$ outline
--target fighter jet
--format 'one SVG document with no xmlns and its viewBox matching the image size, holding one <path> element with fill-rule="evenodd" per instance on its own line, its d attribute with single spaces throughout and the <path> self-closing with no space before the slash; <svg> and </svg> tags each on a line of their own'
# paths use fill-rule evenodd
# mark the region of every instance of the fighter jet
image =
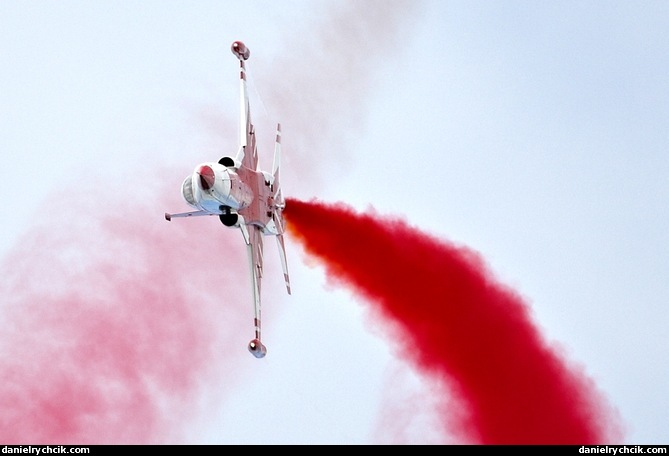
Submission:
<svg viewBox="0 0 669 456">
<path fill-rule="evenodd" d="M 225 227 L 240 228 L 247 250 L 250 269 L 254 314 L 255 335 L 248 345 L 248 350 L 257 358 L 265 357 L 267 350 L 261 339 L 261 281 L 263 274 L 263 236 L 274 236 L 277 241 L 287 292 L 291 294 L 284 242 L 284 222 L 282 214 L 285 204 L 279 180 L 281 153 L 281 125 L 277 124 L 273 164 L 271 172 L 262 171 L 259 166 L 254 125 L 251 120 L 247 87 L 245 62 L 249 59 L 250 51 L 241 41 L 234 41 L 231 46 L 232 53 L 240 60 L 240 122 L 239 149 L 234 157 L 225 156 L 216 162 L 202 163 L 195 167 L 194 172 L 183 180 L 181 191 L 186 203 L 197 210 L 183 213 L 165 213 L 165 219 L 169 221 L 173 218 L 200 216 L 217 216 Z"/>
</svg>

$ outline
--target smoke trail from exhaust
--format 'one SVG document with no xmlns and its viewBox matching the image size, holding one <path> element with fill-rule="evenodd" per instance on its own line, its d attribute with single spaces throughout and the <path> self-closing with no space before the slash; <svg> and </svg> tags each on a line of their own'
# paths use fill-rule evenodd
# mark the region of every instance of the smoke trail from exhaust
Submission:
<svg viewBox="0 0 669 456">
<path fill-rule="evenodd" d="M 108 200 L 102 212 L 98 202 L 70 195 L 55 195 L 53 201 L 68 202 L 47 207 L 40 213 L 41 222 L 27 231 L 2 265 L 3 329 L 0 339 L 0 439 L 5 444 L 118 444 L 181 443 L 183 424 L 189 415 L 197 415 L 197 393 L 215 378 L 221 388 L 236 384 L 235 370 L 223 373 L 216 366 L 229 364 L 245 353 L 246 340 L 237 338 L 234 328 L 250 326 L 246 292 L 235 284 L 246 281 L 245 268 L 226 267 L 225 263 L 242 264 L 245 259 L 235 232 L 227 232 L 210 220 L 186 224 L 166 223 L 157 207 L 178 207 L 174 199 L 157 197 L 149 205 L 133 200 L 132 210 Z M 229 257 L 211 254 L 212 243 Z M 211 243 L 191 241 L 210 238 Z"/>
<path fill-rule="evenodd" d="M 465 408 L 461 413 L 459 434 L 471 443 L 496 444 L 595 444 L 619 441 L 622 433 L 617 414 L 581 367 L 569 362 L 559 348 L 546 342 L 532 320 L 531 310 L 518 293 L 498 282 L 477 253 L 465 247 L 453 245 L 421 232 L 400 219 L 380 216 L 373 213 L 359 214 L 343 204 L 326 205 L 315 200 L 308 202 L 292 198 L 287 201 L 285 215 L 291 235 L 302 244 L 306 252 L 322 261 L 329 279 L 348 287 L 371 304 L 402 355 L 422 372 L 447 386 Z M 452 412 L 444 409 L 441 413 L 445 427 L 452 427 Z"/>
<path fill-rule="evenodd" d="M 49 202 L 39 213 L 40 223 L 26 229 L 21 239 L 0 264 L 3 330 L 0 337 L 0 442 L 36 444 L 179 443 L 185 414 L 194 413 L 199 393 L 211 382 L 224 379 L 217 387 L 227 391 L 244 370 L 223 370 L 240 356 L 249 357 L 244 348 L 249 320 L 248 289 L 238 284 L 248 281 L 245 256 L 237 233 L 222 231 L 220 225 L 208 219 L 169 224 L 162 220 L 162 211 L 184 206 L 179 198 L 166 198 L 161 195 L 177 195 L 183 174 L 155 168 L 155 155 L 138 164 L 138 169 L 151 167 L 161 182 L 150 188 L 145 176 L 125 176 L 128 187 L 143 188 L 141 201 L 129 190 L 108 188 L 93 201 L 86 201 L 76 181 L 61 195 L 50 195 Z M 308 33 L 310 46 L 305 46 L 303 34 L 294 36 L 302 42 L 287 46 L 286 61 L 274 69 L 287 71 L 262 84 L 278 94 L 274 99 L 285 129 L 284 182 L 301 182 L 311 191 L 323 182 L 324 163 L 314 151 L 352 127 L 358 128 L 364 109 L 359 96 L 371 83 L 371 67 L 397 40 L 399 26 L 413 2 L 391 2 L 377 1 L 336 4 L 325 21 Z M 235 113 L 215 119 L 218 127 L 232 133 Z M 307 51 L 298 59 L 293 51 L 298 47 Z M 228 256 L 212 255 L 211 245 L 215 243 L 217 251 Z M 354 66 L 359 74 L 350 78 Z"/>
</svg>

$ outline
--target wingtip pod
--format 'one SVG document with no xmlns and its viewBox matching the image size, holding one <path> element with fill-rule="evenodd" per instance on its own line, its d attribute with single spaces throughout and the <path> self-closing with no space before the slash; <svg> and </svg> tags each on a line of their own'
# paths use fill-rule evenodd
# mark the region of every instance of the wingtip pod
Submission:
<svg viewBox="0 0 669 456">
<path fill-rule="evenodd" d="M 250 50 L 246 47 L 244 43 L 240 41 L 234 41 L 231 46 L 231 49 L 233 53 L 238 59 L 243 60 L 248 60 L 250 54 Z"/>
<path fill-rule="evenodd" d="M 265 357 L 267 352 L 266 347 L 262 344 L 260 340 L 254 339 L 249 343 L 248 348 L 249 352 L 255 357 L 260 359 Z"/>
</svg>

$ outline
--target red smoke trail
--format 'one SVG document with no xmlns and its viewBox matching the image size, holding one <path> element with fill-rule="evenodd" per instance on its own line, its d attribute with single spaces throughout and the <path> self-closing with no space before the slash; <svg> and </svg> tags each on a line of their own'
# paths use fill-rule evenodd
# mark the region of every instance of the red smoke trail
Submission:
<svg viewBox="0 0 669 456">
<path fill-rule="evenodd" d="M 0 443 L 19 444 L 71 443 L 75 444 L 180 443 L 185 414 L 199 415 L 195 405 L 207 382 L 216 381 L 216 390 L 226 390 L 244 371 L 238 365 L 252 361 L 246 351 L 249 322 L 248 288 L 241 285 L 247 281 L 246 259 L 238 233 L 225 230 L 210 219 L 167 224 L 161 213 L 185 207 L 177 192 L 185 174 L 156 171 L 154 154 L 137 168 L 152 169 L 150 176 L 126 177 L 130 193 L 98 185 L 82 189 L 80 180 L 68 184 L 70 190 L 61 195 L 49 195 L 48 205 L 35 216 L 40 223 L 27 229 L 20 241 L 0 263 L 1 330 L 0 335 Z M 340 148 L 342 130 L 352 135 L 362 121 L 364 91 L 372 85 L 374 64 L 399 41 L 398 27 L 417 3 L 406 1 L 373 0 L 332 5 L 324 21 L 306 33 L 295 32 L 295 41 L 287 46 L 283 77 L 272 68 L 272 79 L 260 85 L 276 92 L 273 98 L 286 132 L 284 182 L 295 182 L 310 191 L 320 182 L 326 165 L 313 151 L 334 138 Z M 216 132 L 234 144 L 235 131 L 228 121 L 237 111 L 215 120 Z M 151 176 L 160 178 L 160 188 L 146 188 Z M 217 140 L 216 155 L 222 150 L 236 151 L 235 144 L 220 148 Z M 258 129 L 272 138 L 273 127 Z M 81 201 L 88 191 L 97 201 Z M 83 175 L 98 177 L 98 169 Z M 310 172 L 301 174 L 298 164 Z M 235 369 L 222 370 L 234 362 Z"/>
<path fill-rule="evenodd" d="M 1 266 L 0 295 L 3 299 L 0 340 L 0 443 L 9 444 L 117 444 L 182 443 L 185 422 L 202 411 L 196 410 L 198 395 L 209 381 L 216 379 L 218 391 L 236 384 L 238 368 L 217 373 L 218 366 L 240 365 L 239 357 L 248 357 L 245 347 L 250 333 L 238 336 L 239 328 L 251 328 L 247 288 L 239 285 L 247 280 L 246 269 L 232 266 L 246 262 L 239 232 L 228 230 L 210 219 L 185 224 L 167 223 L 162 216 L 163 208 L 181 207 L 177 198 L 161 198 L 159 192 L 144 187 L 153 198 L 144 202 L 119 190 L 113 192 L 118 200 L 86 201 L 80 196 L 54 195 L 51 201 L 64 202 L 44 209 L 39 215 L 41 222 L 27 231 Z M 166 182 L 178 182 L 180 178 L 163 172 Z"/>
<path fill-rule="evenodd" d="M 307 252 L 323 261 L 328 277 L 350 287 L 369 302 L 402 339 L 398 342 L 401 353 L 423 372 L 447 384 L 466 408 L 462 433 L 471 442 L 489 444 L 589 444 L 612 443 L 622 438 L 616 414 L 581 368 L 569 364 L 555 348 L 546 343 L 532 321 L 530 309 L 518 294 L 496 281 L 476 252 L 449 244 L 419 231 L 401 220 L 356 213 L 342 204 L 332 205 L 288 199 L 285 214 L 291 234 L 301 242 Z M 449 422 L 454 414 L 444 410 L 444 422 Z"/>
</svg>

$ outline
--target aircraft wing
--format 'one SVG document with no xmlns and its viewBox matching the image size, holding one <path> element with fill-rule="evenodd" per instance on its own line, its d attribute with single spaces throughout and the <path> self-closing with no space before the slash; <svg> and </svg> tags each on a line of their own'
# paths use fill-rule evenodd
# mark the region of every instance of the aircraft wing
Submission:
<svg viewBox="0 0 669 456">
<path fill-rule="evenodd" d="M 233 52 L 238 56 L 240 63 L 240 95 L 239 150 L 236 158 L 241 162 L 242 166 L 255 171 L 258 167 L 258 159 L 255 141 L 255 133 L 253 124 L 251 120 L 249 100 L 247 86 L 245 60 L 248 59 L 248 50 L 240 41 L 233 43 Z"/>
<path fill-rule="evenodd" d="M 254 308 L 255 339 L 263 351 L 262 356 L 264 356 L 264 346 L 260 343 L 261 339 L 261 282 L 263 271 L 263 243 L 262 234 L 259 227 L 252 225 L 248 225 L 241 223 L 240 227 L 242 231 L 247 248 L 250 271 Z"/>
</svg>

